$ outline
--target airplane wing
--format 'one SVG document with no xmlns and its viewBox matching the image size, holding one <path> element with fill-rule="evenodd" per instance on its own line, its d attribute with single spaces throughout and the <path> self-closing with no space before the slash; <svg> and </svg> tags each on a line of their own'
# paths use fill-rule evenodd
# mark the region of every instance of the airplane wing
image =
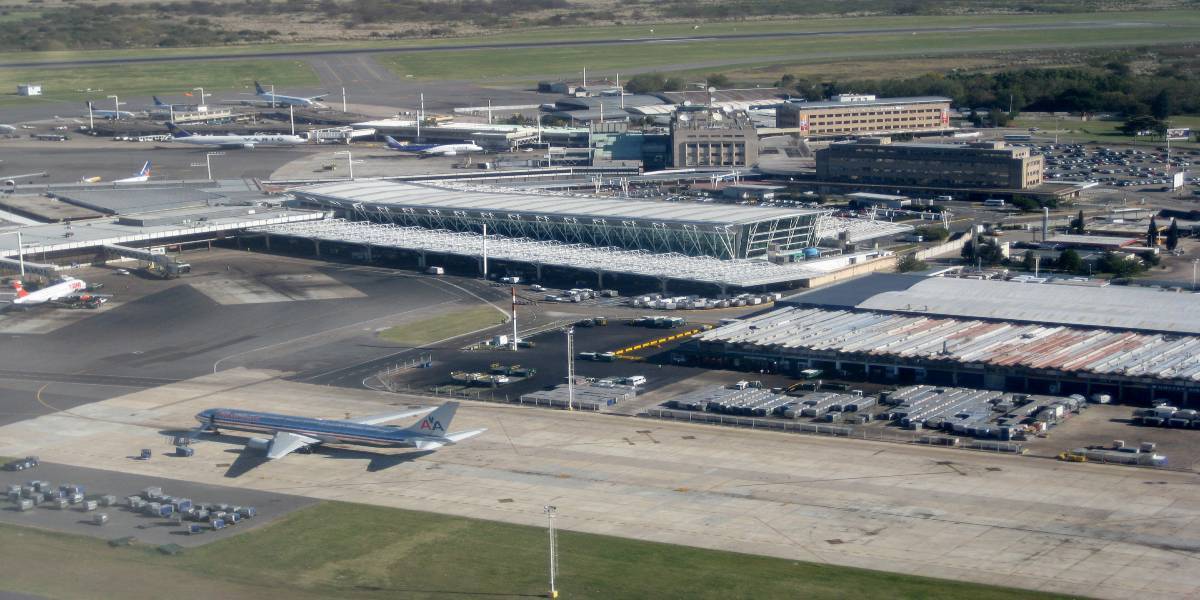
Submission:
<svg viewBox="0 0 1200 600">
<path fill-rule="evenodd" d="M 309 97 L 308 100 L 313 101 L 320 101 L 322 100 L 330 94 L 328 93 L 322 93 L 322 94 L 315 96 Z"/>
<path fill-rule="evenodd" d="M 480 429 L 472 430 L 450 433 L 444 436 L 444 437 L 452 443 L 456 443 L 463 440 L 476 436 L 488 430 L 485 427 Z"/>
<path fill-rule="evenodd" d="M 386 413 L 345 420 L 346 422 L 364 425 L 376 425 L 396 420 L 423 415 L 435 410 L 438 407 L 427 407 L 419 409 L 401 412 Z"/>
<path fill-rule="evenodd" d="M 320 442 L 320 440 L 302 435 L 284 432 L 277 432 L 274 437 L 268 450 L 267 455 L 268 460 L 275 460 L 283 457 L 290 453 L 310 445 L 315 444 Z"/>
</svg>

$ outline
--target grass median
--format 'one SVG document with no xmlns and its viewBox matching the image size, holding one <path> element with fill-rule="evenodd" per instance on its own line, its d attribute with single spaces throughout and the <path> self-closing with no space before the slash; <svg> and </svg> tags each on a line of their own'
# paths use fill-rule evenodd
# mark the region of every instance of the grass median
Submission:
<svg viewBox="0 0 1200 600">
<path fill-rule="evenodd" d="M 230 598 L 358 598 L 543 597 L 547 589 L 546 529 L 358 504 L 327 502 L 297 511 L 262 529 L 238 535 L 172 556 L 162 556 L 149 547 L 108 548 L 103 541 L 0 525 L 0 558 L 7 573 L 0 589 L 60 597 L 158 598 L 179 595 Z M 827 599 L 842 598 L 951 599 L 1066 598 L 1058 595 L 603 536 L 560 531 L 560 595 L 571 599 L 656 598 L 724 599 L 734 598 Z M 71 565 L 71 577 L 61 577 L 63 564 Z"/>
<path fill-rule="evenodd" d="M 428 318 L 395 326 L 380 332 L 379 338 L 399 345 L 417 347 L 463 335 L 505 322 L 506 320 L 495 307 L 485 305 L 449 312 Z"/>
</svg>

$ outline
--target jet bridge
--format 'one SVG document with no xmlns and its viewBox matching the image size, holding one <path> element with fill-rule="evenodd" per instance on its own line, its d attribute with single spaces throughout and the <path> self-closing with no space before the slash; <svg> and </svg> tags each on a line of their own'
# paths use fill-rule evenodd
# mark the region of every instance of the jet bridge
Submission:
<svg viewBox="0 0 1200 600">
<path fill-rule="evenodd" d="M 50 278 L 57 276 L 59 270 L 57 266 L 23 260 L 24 273 L 31 274 L 30 273 Z M 0 272 L 22 273 L 21 261 L 16 258 L 12 258 L 0 257 Z"/>
<path fill-rule="evenodd" d="M 148 271 L 158 275 L 165 279 L 171 279 L 178 278 L 181 274 L 190 272 L 191 268 L 189 264 L 177 260 L 165 254 L 155 253 L 147 249 L 137 248 L 114 244 L 105 244 L 103 247 L 106 253 L 142 261 L 149 264 Z"/>
</svg>

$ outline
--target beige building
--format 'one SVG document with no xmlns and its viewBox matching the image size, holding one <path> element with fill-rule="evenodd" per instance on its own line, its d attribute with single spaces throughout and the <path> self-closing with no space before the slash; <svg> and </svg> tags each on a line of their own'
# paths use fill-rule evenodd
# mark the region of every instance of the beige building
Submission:
<svg viewBox="0 0 1200 600">
<path fill-rule="evenodd" d="M 803 136 L 865 135 L 910 132 L 939 131 L 949 129 L 950 98 L 931 96 L 927 97 L 877 98 L 873 95 L 856 95 L 844 94 L 833 97 L 830 101 L 812 102 L 788 102 L 776 107 L 776 125 L 780 130 L 796 129 Z"/>
<path fill-rule="evenodd" d="M 1043 184 L 1044 161 L 1042 156 L 1032 154 L 1028 148 L 1007 146 L 1004 142 L 979 142 L 967 144 L 892 143 L 889 137 L 859 139 L 854 142 L 834 143 L 816 152 L 816 176 L 821 181 L 920 187 L 1027 189 Z"/>
<path fill-rule="evenodd" d="M 726 113 L 711 110 L 707 107 L 680 107 L 672 118 L 671 127 L 672 165 L 676 167 L 710 167 L 714 166 L 745 167 L 754 165 L 758 161 L 759 139 L 754 125 L 744 113 Z"/>
</svg>

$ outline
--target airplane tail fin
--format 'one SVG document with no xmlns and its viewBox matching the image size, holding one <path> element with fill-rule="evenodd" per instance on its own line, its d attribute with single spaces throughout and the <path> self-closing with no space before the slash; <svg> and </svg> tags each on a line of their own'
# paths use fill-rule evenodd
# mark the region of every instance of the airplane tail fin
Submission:
<svg viewBox="0 0 1200 600">
<path fill-rule="evenodd" d="M 416 424 L 407 428 L 407 431 L 419 434 L 437 436 L 445 436 L 458 406 L 457 402 L 450 401 L 439 407 L 427 415 L 420 421 Z"/>
<path fill-rule="evenodd" d="M 151 173 L 151 161 L 147 160 L 144 164 L 140 171 L 138 172 L 138 176 L 142 176 L 149 177 Z"/>
<path fill-rule="evenodd" d="M 164 103 L 155 95 L 156 96 L 152 96 L 153 101 L 155 106 L 160 106 L 158 107 L 166 106 L 168 106 Z"/>
<path fill-rule="evenodd" d="M 256 90 L 257 93 L 261 95 L 266 94 L 267 94 L 267 91 L 262 87 L 258 81 L 255 81 L 254 83 Z"/>
<path fill-rule="evenodd" d="M 184 137 L 188 137 L 192 135 L 191 133 L 179 127 L 173 122 L 168 122 L 166 125 L 169 131 L 176 137 L 180 138 Z"/>
<path fill-rule="evenodd" d="M 23 298 L 29 295 L 28 291 L 24 289 L 22 281 L 17 280 L 12 281 L 12 286 L 16 293 L 16 298 Z"/>
<path fill-rule="evenodd" d="M 384 136 L 386 144 L 390 148 L 400 148 L 403 146 L 396 140 L 390 136 Z"/>
</svg>

